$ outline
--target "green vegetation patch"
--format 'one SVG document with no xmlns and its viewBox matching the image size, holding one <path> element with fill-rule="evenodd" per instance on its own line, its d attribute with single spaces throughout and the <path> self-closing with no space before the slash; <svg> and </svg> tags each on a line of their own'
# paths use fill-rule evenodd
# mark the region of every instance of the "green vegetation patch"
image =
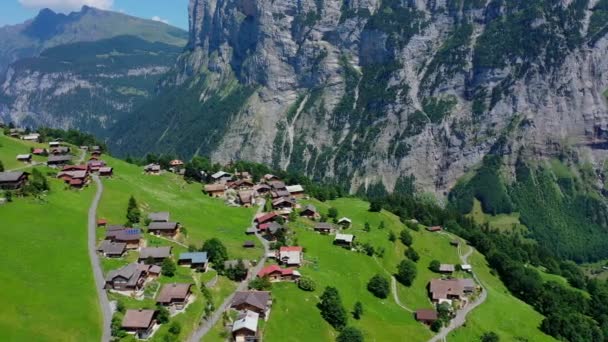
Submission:
<svg viewBox="0 0 608 342">
<path fill-rule="evenodd" d="M 3 290 L 0 295 L 4 307 L 0 312 L 0 340 L 9 341 L 92 341 L 99 340 L 101 336 L 101 315 L 98 305 L 93 277 L 87 250 L 87 214 L 95 189 L 91 187 L 83 191 L 65 191 L 60 181 L 50 181 L 52 191 L 41 200 L 30 198 L 13 198 L 13 202 L 0 207 L 1 226 L 0 235 L 0 248 L 3 254 L 0 263 L 3 271 L 0 275 Z"/>
</svg>

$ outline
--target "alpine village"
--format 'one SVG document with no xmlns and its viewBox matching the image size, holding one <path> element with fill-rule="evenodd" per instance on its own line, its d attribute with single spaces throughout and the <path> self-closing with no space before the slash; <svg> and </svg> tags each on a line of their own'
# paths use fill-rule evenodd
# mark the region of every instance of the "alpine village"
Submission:
<svg viewBox="0 0 608 342">
<path fill-rule="evenodd" d="M 1 8 L 49 6 L 31 20 L 0 27 L 0 73 L 0 199 L 1 283 L 0 341 L 364 342 L 458 342 L 535 341 L 608 342 L 608 127 L 608 28 L 608 2 L 603 0 L 548 1 L 406 0 L 359 1 L 335 0 L 200 0 L 178 1 L 189 32 L 160 21 L 133 17 L 118 10 L 126 1 L 40 1 L 41 5 L 9 0 Z"/>
</svg>

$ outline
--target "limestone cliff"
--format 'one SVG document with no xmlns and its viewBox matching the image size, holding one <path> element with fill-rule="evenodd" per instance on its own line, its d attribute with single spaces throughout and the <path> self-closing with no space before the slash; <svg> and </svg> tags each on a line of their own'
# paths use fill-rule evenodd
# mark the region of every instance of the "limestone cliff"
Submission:
<svg viewBox="0 0 608 342">
<path fill-rule="evenodd" d="M 155 151 L 210 154 L 219 161 L 246 159 L 270 163 L 279 167 L 304 172 L 317 178 L 338 179 L 354 189 L 382 181 L 390 191 L 400 176 L 414 174 L 421 188 L 442 193 L 497 145 L 505 155 L 524 147 L 536 156 L 554 153 L 555 146 L 566 144 L 586 153 L 593 162 L 604 158 L 602 151 L 587 146 L 606 137 L 608 110 L 604 92 L 608 87 L 607 1 L 603 0 L 522 1 L 478 0 L 190 0 L 190 28 L 188 49 L 179 59 L 174 72 L 162 82 L 158 95 L 178 98 L 180 92 L 189 92 L 188 101 L 198 102 L 189 109 L 160 108 L 156 112 L 149 107 L 132 118 L 128 129 L 119 128 L 114 147 L 121 153 Z M 135 133 L 144 128 L 150 137 L 142 138 Z M 239 96 L 223 102 L 239 88 Z"/>
</svg>

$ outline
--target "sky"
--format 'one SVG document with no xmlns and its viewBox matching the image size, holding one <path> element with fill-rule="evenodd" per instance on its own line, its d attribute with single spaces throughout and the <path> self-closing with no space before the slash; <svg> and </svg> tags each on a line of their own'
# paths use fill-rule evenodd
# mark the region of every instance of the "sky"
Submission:
<svg viewBox="0 0 608 342">
<path fill-rule="evenodd" d="M 0 0 L 0 26 L 9 25 L 20 23 L 35 16 L 41 8 L 49 8 L 57 12 L 68 13 L 72 11 L 78 11 L 83 5 L 122 12 L 134 16 L 161 21 L 187 30 L 188 26 L 188 0 Z"/>
</svg>

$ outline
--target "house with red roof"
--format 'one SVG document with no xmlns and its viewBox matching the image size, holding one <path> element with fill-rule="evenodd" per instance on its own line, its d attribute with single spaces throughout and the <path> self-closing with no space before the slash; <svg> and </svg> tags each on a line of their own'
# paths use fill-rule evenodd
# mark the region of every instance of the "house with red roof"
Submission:
<svg viewBox="0 0 608 342">
<path fill-rule="evenodd" d="M 270 212 L 270 213 L 263 214 L 255 218 L 255 222 L 259 225 L 266 223 L 268 223 L 277 219 L 279 215 L 278 214 L 274 212 Z"/>
<path fill-rule="evenodd" d="M 258 272 L 257 276 L 261 278 L 266 277 L 272 282 L 290 281 L 294 281 L 298 280 L 302 275 L 296 270 L 291 269 L 287 268 L 282 268 L 278 265 L 268 265 Z"/>
</svg>

